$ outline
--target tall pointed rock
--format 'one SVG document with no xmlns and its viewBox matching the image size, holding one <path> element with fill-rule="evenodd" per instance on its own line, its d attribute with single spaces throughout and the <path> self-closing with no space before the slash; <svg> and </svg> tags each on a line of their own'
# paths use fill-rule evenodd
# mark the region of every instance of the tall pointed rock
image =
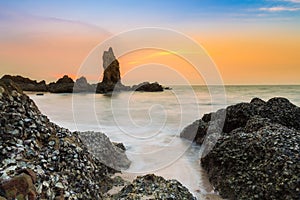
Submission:
<svg viewBox="0 0 300 200">
<path fill-rule="evenodd" d="M 114 85 L 118 83 L 121 83 L 120 69 L 118 60 L 115 57 L 112 48 L 110 47 L 108 51 L 104 51 L 103 56 L 103 65 L 104 71 L 102 83 L 107 84 L 112 84 Z"/>
</svg>

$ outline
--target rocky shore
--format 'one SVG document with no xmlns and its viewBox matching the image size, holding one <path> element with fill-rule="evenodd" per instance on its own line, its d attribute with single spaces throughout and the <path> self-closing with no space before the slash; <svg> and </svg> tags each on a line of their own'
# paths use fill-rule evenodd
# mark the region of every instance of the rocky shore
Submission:
<svg viewBox="0 0 300 200">
<path fill-rule="evenodd" d="M 266 102 L 255 97 L 250 103 L 242 103 L 228 107 L 217 112 L 204 115 L 202 119 L 196 121 L 184 129 L 181 134 L 181 137 L 192 140 L 202 146 L 204 150 L 211 136 L 213 138 L 214 131 L 207 130 L 216 130 L 219 128 L 211 127 L 221 123 L 218 122 L 218 116 L 222 116 L 222 112 L 226 114 L 224 126 L 219 127 L 221 135 L 217 142 L 210 152 L 201 159 L 201 164 L 203 168 L 207 170 L 210 181 L 221 196 L 227 199 L 299 199 L 300 193 L 300 150 L 299 146 L 300 142 L 300 108 L 294 105 L 284 98 L 273 98 Z"/>
<path fill-rule="evenodd" d="M 112 48 L 109 48 L 109 50 L 104 52 L 102 57 L 103 61 L 103 69 L 104 69 L 102 82 L 95 84 L 88 84 L 86 77 L 81 77 L 75 80 L 75 81 L 67 75 L 65 75 L 61 78 L 54 82 L 47 84 L 44 80 L 39 82 L 18 75 L 18 76 L 5 75 L 0 79 L 5 80 L 11 80 L 15 82 L 23 91 L 42 92 L 61 93 L 79 93 L 83 92 L 94 93 L 98 93 L 102 94 L 111 92 L 130 91 L 158 92 L 162 91 L 164 90 L 163 86 L 156 82 L 153 83 L 145 82 L 132 86 L 126 86 L 122 84 L 121 80 L 120 69 L 120 65 L 118 61 L 115 57 Z"/>
<path fill-rule="evenodd" d="M 40 112 L 34 102 L 26 95 L 22 91 L 15 83 L 10 80 L 0 80 L 0 157 L 1 161 L 0 166 L 0 200 L 6 200 L 15 199 L 22 200 L 49 199 L 47 200 L 77 199 L 148 199 L 149 195 L 156 199 L 195 199 L 190 192 L 178 182 L 173 180 L 169 181 L 153 175 L 148 175 L 144 177 L 139 177 L 131 183 L 127 183 L 119 177 L 112 178 L 112 175 L 116 173 L 120 169 L 129 167 L 130 163 L 125 153 L 124 145 L 111 143 L 108 137 L 101 133 L 89 132 L 72 132 L 49 121 L 49 119 Z M 120 186 L 124 187 L 121 191 L 111 194 L 107 193 L 115 186 Z"/>
</svg>

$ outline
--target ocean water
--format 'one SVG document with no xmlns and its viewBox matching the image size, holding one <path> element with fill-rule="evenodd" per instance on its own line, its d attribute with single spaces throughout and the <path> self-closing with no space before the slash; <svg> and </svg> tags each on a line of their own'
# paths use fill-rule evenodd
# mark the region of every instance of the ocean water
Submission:
<svg viewBox="0 0 300 200">
<path fill-rule="evenodd" d="M 163 92 L 152 93 L 142 92 L 127 92 L 115 93 L 107 95 L 99 94 L 54 94 L 46 93 L 42 96 L 38 96 L 33 93 L 27 93 L 35 102 L 43 114 L 47 115 L 51 120 L 59 125 L 71 130 L 88 131 L 86 130 L 105 132 L 113 142 L 122 142 L 127 148 L 126 154 L 132 162 L 130 168 L 124 171 L 125 177 L 132 180 L 135 176 L 150 173 L 162 176 L 168 179 L 176 179 L 188 187 L 191 192 L 199 199 L 204 199 L 209 197 L 213 193 L 213 189 L 208 183 L 205 173 L 201 168 L 199 162 L 200 152 L 200 148 L 194 145 L 190 142 L 180 138 L 179 136 L 182 129 L 197 119 L 201 118 L 203 114 L 237 103 L 244 102 L 249 102 L 252 98 L 257 97 L 267 100 L 273 97 L 284 97 L 289 99 L 293 103 L 300 106 L 300 86 L 227 86 L 224 88 L 220 86 L 213 86 L 209 87 L 201 86 L 172 86 L 172 90 L 167 90 Z M 211 197 L 211 199 L 219 199 L 216 197 Z"/>
</svg>

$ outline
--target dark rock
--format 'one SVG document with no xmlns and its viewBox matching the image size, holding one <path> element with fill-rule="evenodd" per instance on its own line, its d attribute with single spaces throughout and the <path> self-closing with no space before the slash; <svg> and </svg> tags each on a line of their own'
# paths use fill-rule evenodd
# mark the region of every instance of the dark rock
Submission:
<svg viewBox="0 0 300 200">
<path fill-rule="evenodd" d="M 158 92 L 163 91 L 163 87 L 159 84 L 156 82 L 152 83 L 146 82 L 142 82 L 144 83 L 141 83 L 137 85 L 132 86 L 132 90 L 137 91 L 153 92 Z"/>
<path fill-rule="evenodd" d="M 222 132 L 229 133 L 234 130 L 240 128 L 244 127 L 250 119 L 256 116 L 269 119 L 273 123 L 278 123 L 288 127 L 289 128 L 294 128 L 300 131 L 300 108 L 291 103 L 288 99 L 276 97 L 271 99 L 267 102 L 264 101 L 258 98 L 254 98 L 250 103 L 241 103 L 227 107 L 225 111 L 226 115 L 224 125 L 221 122 L 222 128 Z M 201 120 L 198 120 L 197 123 L 202 126 L 199 126 L 199 131 L 196 127 L 192 130 L 198 130 L 197 133 L 193 132 L 187 133 L 191 130 L 182 130 L 181 137 L 197 142 L 198 144 L 202 144 L 203 140 L 198 138 L 202 138 L 206 135 L 206 131 L 211 123 L 209 123 L 211 120 L 211 116 L 216 113 L 210 113 L 204 115 Z"/>
<path fill-rule="evenodd" d="M 58 81 L 54 83 L 50 83 L 48 86 L 50 92 L 53 93 L 71 93 L 73 92 L 74 82 L 71 78 L 66 75 L 63 76 L 63 77 L 58 80 Z"/>
<path fill-rule="evenodd" d="M 73 92 L 77 93 L 80 92 L 95 92 L 96 88 L 89 84 L 86 79 L 85 77 L 79 77 L 81 78 L 77 79 L 74 85 Z"/>
<path fill-rule="evenodd" d="M 102 82 L 97 84 L 96 93 L 104 93 L 120 91 L 125 91 L 130 90 L 130 87 L 126 86 L 125 86 L 121 83 L 120 68 L 118 60 L 115 57 L 112 48 L 110 47 L 108 51 L 104 51 L 103 56 L 103 67 L 104 69 L 103 78 Z"/>
<path fill-rule="evenodd" d="M 280 124 L 270 123 L 270 119 L 257 118 L 255 117 L 247 122 L 245 129 L 235 129 L 231 134 L 223 135 L 219 140 L 211 152 L 205 157 L 201 159 L 201 164 L 208 173 L 209 179 L 221 196 L 227 199 L 298 199 L 300 195 L 300 170 L 299 166 L 300 160 L 299 154 L 300 132 L 294 129 L 288 128 Z"/>
<path fill-rule="evenodd" d="M 184 129 L 181 134 L 181 137 L 192 140 L 202 145 L 202 149 L 211 148 L 202 154 L 201 164 L 208 173 L 209 179 L 217 191 L 226 199 L 297 199 L 300 195 L 300 170 L 299 166 L 300 160 L 299 156 L 300 152 L 299 146 L 300 140 L 300 113 L 299 108 L 284 98 L 275 97 L 266 102 L 255 97 L 250 103 L 240 103 L 226 108 L 217 112 L 204 115 L 201 120 L 198 120 Z M 221 119 L 223 111 L 226 115 L 223 127 Z M 214 138 L 214 134 L 220 132 L 220 137 Z M 210 140 L 215 141 L 212 146 Z"/>
<path fill-rule="evenodd" d="M 115 146 L 124 151 L 126 151 L 126 148 L 124 144 L 122 143 L 113 143 Z"/>
<path fill-rule="evenodd" d="M 122 199 L 164 199 L 175 200 L 180 199 L 195 200 L 196 198 L 189 192 L 187 188 L 182 185 L 182 184 L 175 180 L 166 180 L 160 176 L 156 176 L 153 174 L 149 174 L 144 176 L 138 176 L 133 182 L 133 183 L 126 186 L 118 193 L 110 198 L 117 200 Z"/>
<path fill-rule="evenodd" d="M 44 92 L 48 91 L 48 89 L 45 81 L 44 80 L 39 82 L 35 81 L 37 80 L 32 80 L 28 78 L 24 78 L 24 77 L 18 75 L 18 76 L 5 75 L 0 79 L 4 80 L 6 79 L 11 80 L 17 84 L 23 91 L 31 91 L 40 92 Z"/>
<path fill-rule="evenodd" d="M 106 93 L 124 91 L 134 90 L 135 91 L 141 91 L 150 92 L 163 91 L 164 89 L 161 85 L 156 82 L 154 83 L 145 82 L 131 87 L 130 86 L 126 86 L 121 83 L 120 68 L 118 60 L 115 57 L 112 48 L 110 47 L 108 51 L 104 51 L 103 56 L 103 67 L 104 69 L 103 78 L 102 82 L 97 84 L 96 93 Z"/>
<path fill-rule="evenodd" d="M 206 135 L 208 127 L 208 123 L 203 121 L 204 120 L 196 120 L 196 121 L 184 128 L 182 132 L 180 133 L 180 137 L 182 137 L 186 139 L 194 141 L 199 144 L 202 144 Z"/>
<path fill-rule="evenodd" d="M 121 83 L 120 69 L 118 60 L 115 57 L 112 48 L 110 47 L 108 51 L 104 51 L 103 56 L 103 65 L 104 71 L 102 83 L 109 84 L 114 84 Z"/>
</svg>

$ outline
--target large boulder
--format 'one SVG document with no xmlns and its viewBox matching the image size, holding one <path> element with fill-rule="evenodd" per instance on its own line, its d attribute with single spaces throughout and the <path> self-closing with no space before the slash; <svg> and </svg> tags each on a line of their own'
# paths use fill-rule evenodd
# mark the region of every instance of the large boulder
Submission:
<svg viewBox="0 0 300 200">
<path fill-rule="evenodd" d="M 21 76 L 17 75 L 18 76 L 5 75 L 0 79 L 5 80 L 11 80 L 17 84 L 23 91 L 28 91 L 43 92 L 47 92 L 48 90 L 46 83 L 44 80 L 39 82 L 35 81 L 37 80 L 32 80 L 28 78 L 25 78 Z"/>
<path fill-rule="evenodd" d="M 120 170 L 129 168 L 131 162 L 129 160 L 126 155 L 124 150 L 120 148 L 116 145 L 110 145 L 112 144 L 108 137 L 104 134 L 99 132 L 86 131 L 88 132 L 81 132 L 80 131 L 79 136 L 84 143 L 85 143 L 90 153 L 99 159 L 100 162 L 114 169 Z M 121 143 L 117 145 L 121 146 L 123 144 Z"/>
</svg>

